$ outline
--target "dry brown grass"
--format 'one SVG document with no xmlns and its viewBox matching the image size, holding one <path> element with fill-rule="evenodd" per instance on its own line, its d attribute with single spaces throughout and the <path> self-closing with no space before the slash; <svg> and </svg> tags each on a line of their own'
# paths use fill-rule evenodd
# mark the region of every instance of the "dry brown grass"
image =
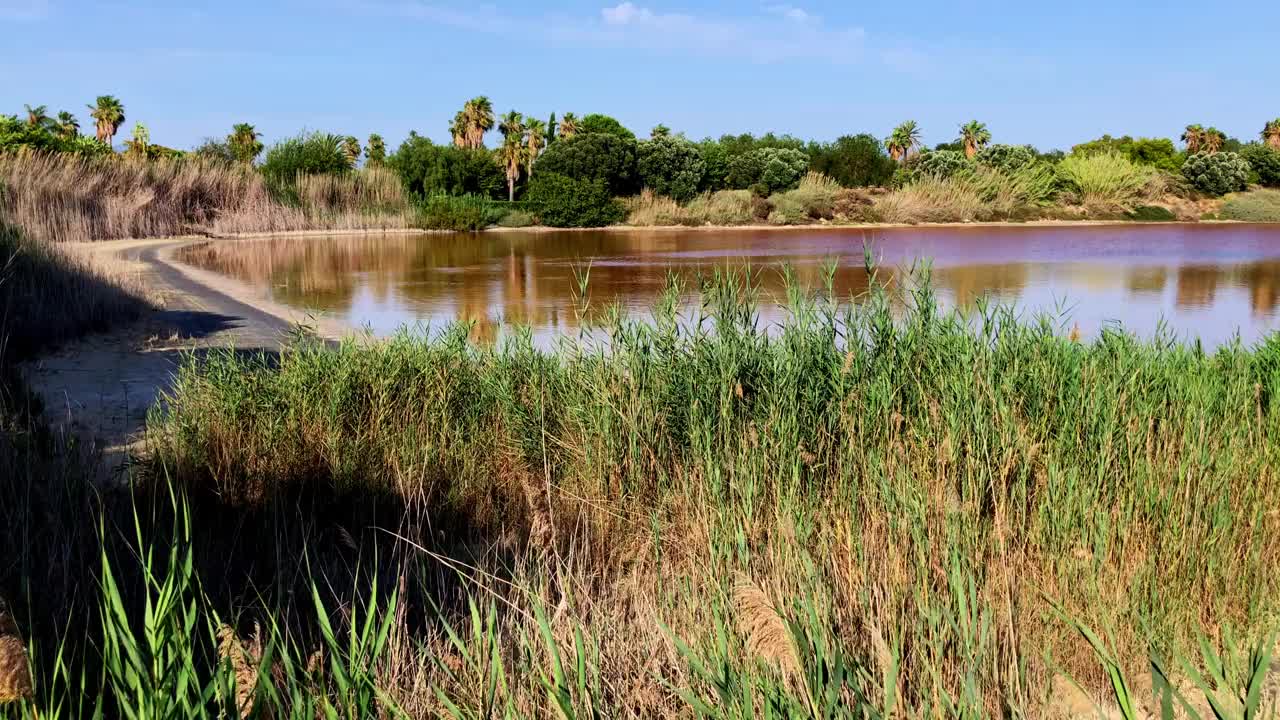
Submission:
<svg viewBox="0 0 1280 720">
<path fill-rule="evenodd" d="M 945 222 L 970 222 L 978 219 L 987 208 L 979 192 L 969 184 L 956 180 L 947 180 L 925 177 L 907 186 L 889 193 L 878 200 L 874 208 L 884 222 L 897 223 Z"/>
<path fill-rule="evenodd" d="M 0 155 L 0 186 L 4 187 L 0 210 L 33 239 L 49 242 L 90 241 L 197 234 L 215 234 L 319 229 L 349 229 L 407 227 L 407 206 L 392 173 L 380 167 L 340 176 L 299 179 L 299 207 L 287 206 L 273 196 L 260 174 L 250 168 L 194 158 L 131 163 L 115 157 L 93 158 L 64 154 L 22 152 Z"/>
<path fill-rule="evenodd" d="M 18 632 L 17 626 L 4 600 L 0 597 L 0 705 L 30 698 L 33 691 L 25 644 Z"/>
</svg>

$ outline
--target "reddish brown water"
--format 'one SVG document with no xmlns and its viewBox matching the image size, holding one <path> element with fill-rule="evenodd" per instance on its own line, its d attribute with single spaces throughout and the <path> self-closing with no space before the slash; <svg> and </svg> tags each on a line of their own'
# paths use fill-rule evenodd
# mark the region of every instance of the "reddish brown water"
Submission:
<svg viewBox="0 0 1280 720">
<path fill-rule="evenodd" d="M 1206 225 L 1040 226 L 861 229 L 520 232 L 444 235 L 313 237 L 212 244 L 186 252 L 183 259 L 252 283 L 263 295 L 292 306 L 330 314 L 385 336 L 406 325 L 428 324 L 437 328 L 457 319 L 474 320 L 478 336 L 491 336 L 502 321 L 526 324 L 543 340 L 575 326 L 576 275 L 589 267 L 590 300 L 594 308 L 615 301 L 630 311 L 645 311 L 653 305 L 673 272 L 689 278 L 718 269 L 751 266 L 758 274 L 766 302 L 782 290 L 781 267 L 789 264 L 801 281 L 820 287 L 825 263 L 837 262 L 833 288 L 840 297 L 855 297 L 868 287 L 863 265 L 863 243 L 869 243 L 881 266 L 891 271 L 926 258 L 932 262 L 935 291 L 945 306 L 971 308 L 984 296 L 1017 306 L 1024 314 L 1051 313 L 1065 329 L 1076 323 L 1087 336 L 1112 323 L 1141 335 L 1152 335 L 1162 321 L 1180 338 L 1198 337 L 1210 347 L 1230 340 L 1237 332 L 1248 342 L 1277 329 L 1280 297 L 1280 226 Z M 764 320 L 777 320 L 779 312 L 765 305 Z"/>
</svg>

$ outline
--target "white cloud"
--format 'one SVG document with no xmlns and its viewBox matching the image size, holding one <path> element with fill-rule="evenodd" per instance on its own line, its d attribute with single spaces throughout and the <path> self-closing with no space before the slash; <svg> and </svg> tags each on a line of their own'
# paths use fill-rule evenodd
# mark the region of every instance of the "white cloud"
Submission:
<svg viewBox="0 0 1280 720">
<path fill-rule="evenodd" d="M 28 21 L 42 19 L 48 15 L 51 8 L 48 0 L 0 0 L 0 19 L 19 21 Z"/>
<path fill-rule="evenodd" d="M 781 16 L 789 21 L 801 23 L 814 22 L 820 22 L 820 18 L 809 13 L 803 9 L 789 4 L 780 4 L 778 5 L 772 5 L 766 8 L 771 13 Z"/>
</svg>

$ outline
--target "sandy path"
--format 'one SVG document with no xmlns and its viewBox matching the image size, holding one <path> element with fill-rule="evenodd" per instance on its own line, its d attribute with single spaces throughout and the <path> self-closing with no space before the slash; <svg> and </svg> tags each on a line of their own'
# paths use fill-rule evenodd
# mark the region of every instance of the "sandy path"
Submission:
<svg viewBox="0 0 1280 720">
<path fill-rule="evenodd" d="M 233 348 L 240 352 L 276 353 L 300 322 L 313 334 L 331 341 L 355 333 L 353 329 L 326 318 L 310 317 L 257 296 L 255 291 L 242 283 L 184 265 L 173 259 L 174 250 L 193 240 L 169 240 L 153 241 L 118 241 L 71 248 L 146 291 L 158 307 L 135 323 L 113 331 L 81 339 L 21 367 L 25 378 L 43 406 L 46 418 L 55 430 L 74 436 L 103 453 L 104 465 L 112 474 L 122 471 L 132 450 L 138 449 L 147 414 L 172 386 L 174 375 L 186 355 L 200 356 L 214 348 Z"/>
</svg>

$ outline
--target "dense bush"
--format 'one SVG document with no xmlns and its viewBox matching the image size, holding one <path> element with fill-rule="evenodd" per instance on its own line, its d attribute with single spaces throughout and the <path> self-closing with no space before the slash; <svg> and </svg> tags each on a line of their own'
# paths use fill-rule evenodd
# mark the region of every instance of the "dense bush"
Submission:
<svg viewBox="0 0 1280 720">
<path fill-rule="evenodd" d="M 1028 146 L 1018 145 L 995 144 L 978 151 L 974 159 L 979 166 L 987 167 L 1004 172 L 1016 172 L 1036 161 L 1036 152 Z"/>
<path fill-rule="evenodd" d="M 454 196 L 438 194 L 427 197 L 420 206 L 415 221 L 415 226 L 424 229 L 458 231 L 462 232 L 482 230 L 495 223 L 506 211 L 489 198 L 474 195 Z"/>
<path fill-rule="evenodd" d="M 1098 139 L 1077 145 L 1072 148 L 1072 155 L 1090 156 L 1102 154 L 1119 154 L 1138 164 L 1148 166 L 1167 171 L 1176 172 L 1180 169 L 1185 157 L 1182 153 L 1178 152 L 1172 141 L 1166 138 L 1133 138 L 1129 136 L 1114 138 L 1107 134 Z"/>
<path fill-rule="evenodd" d="M 696 146 L 684 139 L 670 136 L 662 136 L 638 143 L 637 158 L 638 175 L 642 185 L 660 195 L 670 197 L 678 201 L 688 201 L 696 195 L 701 184 L 706 167 Z"/>
<path fill-rule="evenodd" d="M 526 201 L 530 207 L 534 208 L 543 225 L 555 227 L 601 227 L 622 222 L 626 215 L 624 207 L 614 199 L 605 183 L 601 180 L 577 179 L 544 170 L 534 175 L 530 182 L 526 195 Z"/>
<path fill-rule="evenodd" d="M 412 193 L 424 196 L 438 194 L 471 195 L 497 199 L 506 197 L 505 177 L 489 150 L 461 148 L 450 145 L 438 145 L 424 137 L 412 133 L 389 159 L 388 164 L 400 177 L 406 189 Z"/>
<path fill-rule="evenodd" d="M 1241 155 L 1249 164 L 1258 183 L 1267 186 L 1280 186 L 1280 150 L 1261 144 L 1251 144 L 1244 148 Z"/>
<path fill-rule="evenodd" d="M 1171 222 L 1177 220 L 1177 216 L 1169 209 L 1161 206 L 1143 205 L 1135 208 L 1126 214 L 1129 219 L 1141 222 Z"/>
<path fill-rule="evenodd" d="M 1223 219 L 1250 222 L 1280 222 L 1280 190 L 1267 189 L 1230 195 L 1225 201 L 1219 216 Z"/>
<path fill-rule="evenodd" d="M 580 120 L 579 134 L 599 133 L 611 135 L 624 139 L 635 140 L 636 135 L 614 118 L 603 114 L 588 114 Z"/>
<path fill-rule="evenodd" d="M 1137 164 L 1124 155 L 1112 152 L 1096 154 L 1072 154 L 1063 159 L 1055 168 L 1063 188 L 1077 194 L 1079 203 L 1094 206 L 1126 206 L 1131 204 L 1143 191 L 1151 177 L 1153 170 Z"/>
<path fill-rule="evenodd" d="M 601 181 L 612 196 L 632 195 L 639 190 L 637 175 L 637 141 L 605 133 L 587 133 L 560 140 L 549 146 L 538 158 L 535 174 L 550 173 L 581 181 Z"/>
<path fill-rule="evenodd" d="M 924 153 L 915 164 L 914 169 L 918 174 L 944 180 L 972 170 L 975 165 L 963 153 L 951 150 L 938 150 Z"/>
<path fill-rule="evenodd" d="M 897 167 L 896 163 L 888 156 L 881 141 L 868 133 L 851 136 L 843 136 L 829 144 L 812 144 L 808 150 L 811 170 L 826 175 L 844 187 L 883 186 L 888 183 Z"/>
<path fill-rule="evenodd" d="M 111 148 L 106 144 L 91 137 L 79 135 L 69 138 L 61 137 L 42 126 L 29 124 L 13 116 L 0 115 L 0 152 L 25 148 L 33 150 L 41 150 L 61 152 L 70 152 L 85 155 L 105 155 L 111 153 Z"/>
<path fill-rule="evenodd" d="M 529 227 L 537 224 L 537 218 L 526 210 L 512 209 L 507 212 L 498 219 L 497 225 L 504 228 L 520 228 Z"/>
<path fill-rule="evenodd" d="M 261 168 L 263 175 L 278 188 L 293 188 L 299 175 L 312 175 L 344 173 L 352 169 L 351 161 L 343 151 L 341 136 L 320 132 L 312 132 L 282 141 L 272 146 L 267 152 Z"/>
<path fill-rule="evenodd" d="M 1198 153 L 1188 157 L 1182 169 L 1183 174 L 1198 190 L 1211 195 L 1218 196 L 1246 189 L 1250 170 L 1249 163 L 1234 152 L 1210 153 Z"/>
<path fill-rule="evenodd" d="M 727 182 L 730 187 L 737 189 L 745 189 L 757 184 L 765 185 L 770 193 L 795 187 L 807 171 L 809 163 L 808 155 L 798 150 L 783 148 L 761 148 L 734 157 L 730 160 Z"/>
<path fill-rule="evenodd" d="M 698 143 L 697 148 L 704 165 L 704 173 L 700 189 L 705 192 L 713 192 L 726 189 L 730 155 L 724 146 L 713 140 L 708 139 Z"/>
</svg>

